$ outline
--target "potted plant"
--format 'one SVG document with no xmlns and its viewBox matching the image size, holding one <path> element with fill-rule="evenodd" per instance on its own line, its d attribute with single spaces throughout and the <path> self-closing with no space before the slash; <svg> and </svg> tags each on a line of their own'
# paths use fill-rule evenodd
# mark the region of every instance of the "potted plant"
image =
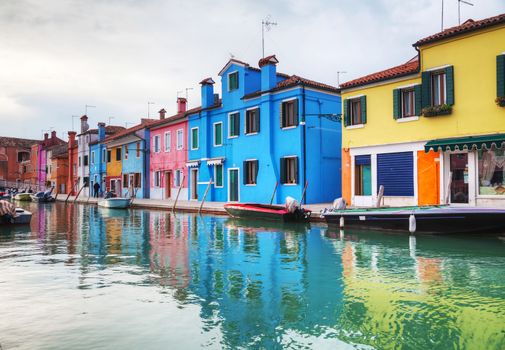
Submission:
<svg viewBox="0 0 505 350">
<path fill-rule="evenodd" d="M 505 96 L 500 96 L 495 99 L 495 103 L 500 107 L 505 107 Z"/>
<path fill-rule="evenodd" d="M 429 106 L 422 109 L 421 113 L 426 117 L 429 117 L 441 115 L 447 115 L 452 113 L 452 106 L 447 104 L 443 104 L 441 105 L 433 106 Z"/>
</svg>

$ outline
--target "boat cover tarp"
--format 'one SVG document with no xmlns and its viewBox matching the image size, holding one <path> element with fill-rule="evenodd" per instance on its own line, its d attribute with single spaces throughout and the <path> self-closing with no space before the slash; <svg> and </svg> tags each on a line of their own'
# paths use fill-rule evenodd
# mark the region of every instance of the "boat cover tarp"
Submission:
<svg viewBox="0 0 505 350">
<path fill-rule="evenodd" d="M 424 147 L 426 152 L 432 150 L 436 151 L 440 150 L 444 151 L 473 150 L 490 149 L 493 147 L 500 148 L 505 147 L 505 134 L 492 134 L 490 135 L 470 136 L 457 138 L 437 139 L 427 142 Z"/>
<path fill-rule="evenodd" d="M 1 200 L 0 201 L 0 216 L 3 216 L 7 214 L 12 216 L 13 217 L 15 216 L 16 212 L 16 207 L 11 203 L 7 201 Z"/>
</svg>

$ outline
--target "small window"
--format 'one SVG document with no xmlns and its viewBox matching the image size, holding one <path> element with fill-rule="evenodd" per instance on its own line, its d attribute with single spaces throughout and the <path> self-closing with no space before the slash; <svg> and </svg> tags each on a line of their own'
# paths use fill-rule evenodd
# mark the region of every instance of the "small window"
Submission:
<svg viewBox="0 0 505 350">
<path fill-rule="evenodd" d="M 129 174 L 125 173 L 123 175 L 123 186 L 124 188 L 128 188 L 129 187 L 128 182 L 128 175 Z"/>
<path fill-rule="evenodd" d="M 222 133 L 222 123 L 220 122 L 218 123 L 214 123 L 214 146 L 222 146 L 223 142 Z"/>
<path fill-rule="evenodd" d="M 170 152 L 171 150 L 171 132 L 165 132 L 164 135 L 164 148 L 165 152 Z"/>
<path fill-rule="evenodd" d="M 135 173 L 134 176 L 134 187 L 137 188 L 141 188 L 141 174 L 139 173 Z"/>
<path fill-rule="evenodd" d="M 161 171 L 157 171 L 155 172 L 154 173 L 154 180 L 153 178 L 154 186 L 156 187 L 160 187 L 161 185 Z"/>
<path fill-rule="evenodd" d="M 349 105 L 350 121 L 350 125 L 359 125 L 363 124 L 362 116 L 362 112 L 361 99 L 359 98 L 355 98 L 357 99 L 353 99 L 349 100 Z"/>
<path fill-rule="evenodd" d="M 298 123 L 298 101 L 299 100 L 295 99 L 294 100 L 286 101 L 282 103 L 281 108 L 281 128 L 284 128 L 296 126 Z"/>
<path fill-rule="evenodd" d="M 183 129 L 178 129 L 177 132 L 177 146 L 176 144 L 177 150 L 182 150 L 184 146 L 183 140 L 184 138 Z"/>
<path fill-rule="evenodd" d="M 116 148 L 116 161 L 121 161 L 121 148 L 119 147 L 120 148 Z"/>
<path fill-rule="evenodd" d="M 410 117 L 415 115 L 415 93 L 413 88 L 408 88 L 410 89 L 405 89 L 401 90 L 401 98 L 402 110 L 401 117 L 403 118 Z"/>
<path fill-rule="evenodd" d="M 160 137 L 159 135 L 155 135 L 153 141 L 153 148 L 155 153 L 159 153 L 160 151 Z"/>
<path fill-rule="evenodd" d="M 238 73 L 239 72 L 228 73 L 228 91 L 232 91 L 238 89 L 239 84 Z"/>
<path fill-rule="evenodd" d="M 218 164 L 214 166 L 214 170 L 215 186 L 216 187 L 220 188 L 223 187 L 223 166 L 222 164 Z"/>
<path fill-rule="evenodd" d="M 83 158 L 83 162 L 84 166 L 88 166 L 89 162 L 88 155 L 84 155 Z"/>
<path fill-rule="evenodd" d="M 248 160 L 244 162 L 244 184 L 249 185 L 256 185 L 257 183 L 258 167 L 258 160 Z"/>
<path fill-rule="evenodd" d="M 198 128 L 192 128 L 191 131 L 191 149 L 194 150 L 198 149 L 199 147 L 199 138 L 198 140 L 199 135 Z"/>
<path fill-rule="evenodd" d="M 360 196 L 371 196 L 371 159 L 370 155 L 361 155 L 355 157 L 355 195 Z"/>
<path fill-rule="evenodd" d="M 432 102 L 431 100 L 432 106 L 436 106 L 446 104 L 446 74 L 445 70 L 443 71 L 439 71 L 431 73 L 431 86 L 432 90 L 431 92 Z"/>
<path fill-rule="evenodd" d="M 281 183 L 286 184 L 298 184 L 298 157 L 286 157 L 281 159 Z"/>
<path fill-rule="evenodd" d="M 106 157 L 107 157 L 106 153 L 106 149 L 104 147 L 102 150 L 102 158 L 101 162 L 106 162 Z"/>
<path fill-rule="evenodd" d="M 240 133 L 240 113 L 236 112 L 238 113 L 233 113 L 229 115 L 229 128 L 228 137 L 238 137 Z"/>
<path fill-rule="evenodd" d="M 261 109 L 257 108 L 255 109 L 247 110 L 246 113 L 246 129 L 245 133 L 248 134 L 258 133 L 260 128 L 260 110 Z"/>
<path fill-rule="evenodd" d="M 91 164 L 94 164 L 95 162 L 95 152 L 93 152 L 95 151 L 91 152 Z"/>
<path fill-rule="evenodd" d="M 124 148 L 124 159 L 127 160 L 128 158 L 129 151 L 128 146 L 129 145 L 125 145 Z"/>
<path fill-rule="evenodd" d="M 141 145 L 140 141 L 137 141 L 136 144 L 136 157 L 139 158 L 140 158 L 141 150 Z"/>
<path fill-rule="evenodd" d="M 112 158 L 112 152 L 111 150 L 107 150 L 107 163 L 110 163 Z"/>
<path fill-rule="evenodd" d="M 180 169 L 176 169 L 178 170 L 175 170 L 174 179 L 174 185 L 175 187 L 179 187 L 181 186 L 182 176 L 182 171 Z"/>
</svg>

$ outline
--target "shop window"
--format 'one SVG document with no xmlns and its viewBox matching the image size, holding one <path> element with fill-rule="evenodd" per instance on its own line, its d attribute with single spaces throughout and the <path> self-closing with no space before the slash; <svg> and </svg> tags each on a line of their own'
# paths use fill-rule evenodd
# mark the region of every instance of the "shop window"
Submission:
<svg viewBox="0 0 505 350">
<path fill-rule="evenodd" d="M 493 150 L 482 150 L 478 152 L 478 164 L 479 186 L 479 195 L 494 195 L 505 196 L 505 186 L 504 182 L 505 168 L 505 149 L 495 149 Z"/>
</svg>

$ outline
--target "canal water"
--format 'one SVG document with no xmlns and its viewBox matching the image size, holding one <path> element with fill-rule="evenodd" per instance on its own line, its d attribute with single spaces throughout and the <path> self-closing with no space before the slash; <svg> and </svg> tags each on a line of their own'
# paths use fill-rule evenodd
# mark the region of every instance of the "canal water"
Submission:
<svg viewBox="0 0 505 350">
<path fill-rule="evenodd" d="M 416 237 L 370 232 L 328 230 L 323 225 L 299 226 L 278 226 L 261 222 L 241 222 L 224 217 L 171 214 L 164 211 L 133 210 L 121 211 L 82 205 L 66 205 L 58 203 L 48 205 L 26 204 L 34 213 L 30 227 L 0 227 L 0 345 L 1 349 L 238 349 L 505 349 L 505 237 Z"/>
</svg>

